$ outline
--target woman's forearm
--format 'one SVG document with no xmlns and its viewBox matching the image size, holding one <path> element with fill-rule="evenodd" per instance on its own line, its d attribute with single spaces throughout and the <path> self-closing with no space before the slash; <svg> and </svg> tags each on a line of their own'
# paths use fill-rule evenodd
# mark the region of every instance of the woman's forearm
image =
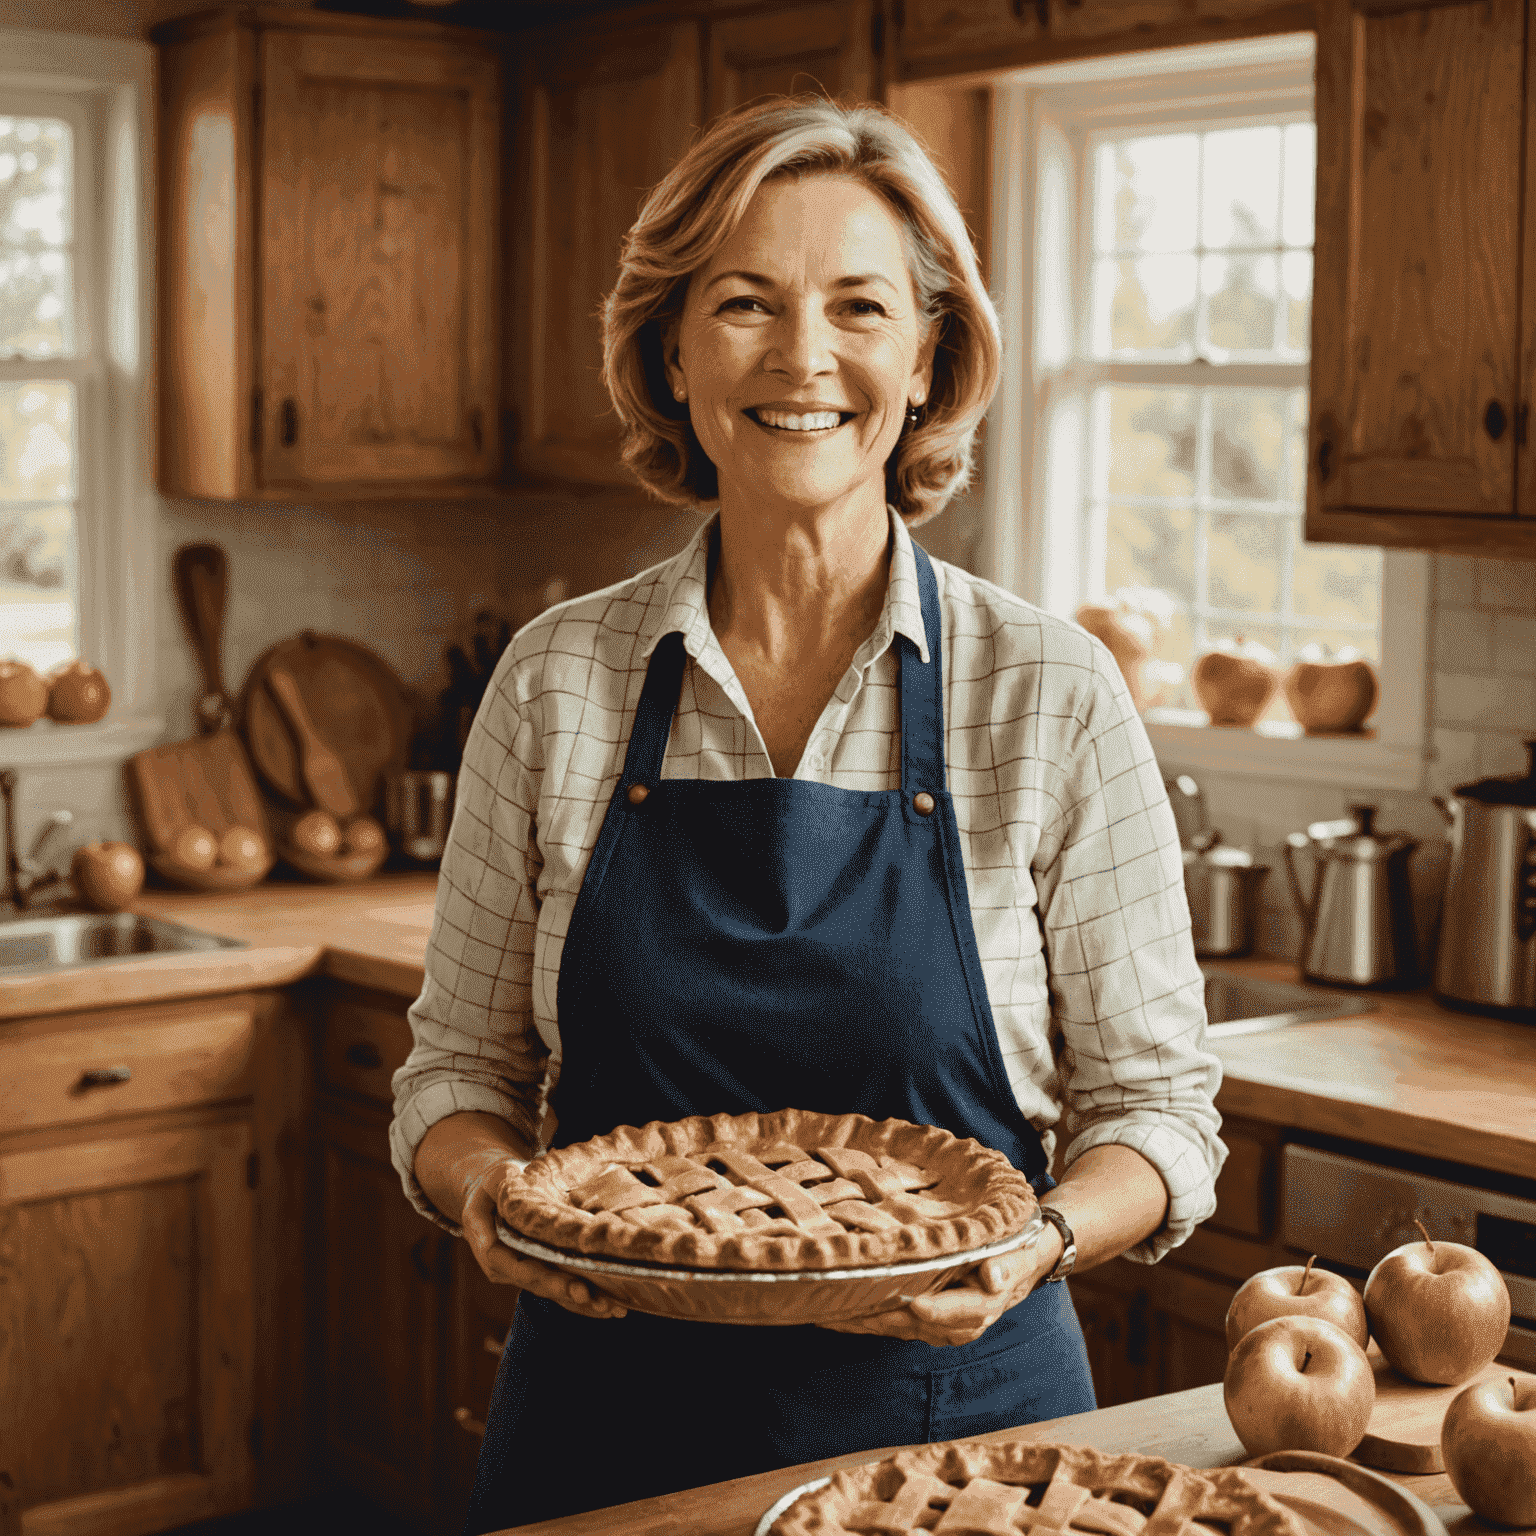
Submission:
<svg viewBox="0 0 1536 1536">
<path fill-rule="evenodd" d="M 484 1112 L 468 1111 L 451 1115 L 432 1124 L 416 1148 L 413 1167 L 417 1181 L 439 1212 L 453 1223 L 460 1224 L 467 1194 L 489 1166 L 509 1159 L 526 1157 L 528 1148 L 519 1145 L 512 1127 L 498 1116 Z"/>
<path fill-rule="evenodd" d="M 1156 1231 L 1164 1222 L 1168 1206 L 1168 1191 L 1158 1170 L 1138 1152 L 1124 1145 L 1109 1144 L 1092 1147 L 1078 1158 L 1043 1202 L 1058 1210 L 1072 1229 L 1077 1248 L 1076 1273 L 1117 1257 Z M 1052 1233 L 1048 1234 L 1055 1244 L 1061 1240 Z"/>
</svg>

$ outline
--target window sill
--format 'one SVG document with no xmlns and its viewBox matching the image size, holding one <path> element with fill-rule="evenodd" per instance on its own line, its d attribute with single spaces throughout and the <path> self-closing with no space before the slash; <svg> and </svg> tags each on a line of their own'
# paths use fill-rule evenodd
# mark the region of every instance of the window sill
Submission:
<svg viewBox="0 0 1536 1536">
<path fill-rule="evenodd" d="M 20 769 L 79 766 L 102 763 L 122 763 L 133 754 L 159 741 L 166 723 L 159 717 L 138 716 L 118 719 L 112 718 L 90 725 L 62 725 L 44 719 L 25 729 L 0 728 L 0 764 Z"/>
<path fill-rule="evenodd" d="M 1369 731 L 1358 736 L 1307 737 L 1297 727 L 1268 723 L 1256 730 L 1209 726 L 1202 715 L 1190 711 L 1150 710 L 1146 718 L 1147 733 L 1165 775 L 1177 769 L 1232 773 L 1256 777 L 1374 789 L 1417 790 L 1424 784 L 1424 764 L 1420 748 L 1385 741 Z"/>
</svg>

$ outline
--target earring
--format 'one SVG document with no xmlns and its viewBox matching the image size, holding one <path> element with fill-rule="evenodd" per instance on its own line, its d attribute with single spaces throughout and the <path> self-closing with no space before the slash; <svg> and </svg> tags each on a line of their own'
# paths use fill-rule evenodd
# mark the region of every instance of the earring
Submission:
<svg viewBox="0 0 1536 1536">
<path fill-rule="evenodd" d="M 919 419 L 919 412 L 916 404 L 910 404 L 906 412 L 906 420 L 909 426 L 917 426 Z"/>
<path fill-rule="evenodd" d="M 686 389 L 682 386 L 678 386 L 674 388 L 674 398 L 680 402 L 686 400 Z"/>
</svg>

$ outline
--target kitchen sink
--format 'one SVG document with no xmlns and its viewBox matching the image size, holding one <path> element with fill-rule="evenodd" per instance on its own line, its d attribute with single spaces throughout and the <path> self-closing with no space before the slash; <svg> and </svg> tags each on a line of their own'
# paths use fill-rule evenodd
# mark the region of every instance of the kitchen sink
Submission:
<svg viewBox="0 0 1536 1536">
<path fill-rule="evenodd" d="M 245 942 L 207 933 L 165 920 L 125 912 L 107 915 L 71 914 L 0 921 L 0 977 L 57 970 L 130 958 L 246 948 Z"/>
<path fill-rule="evenodd" d="M 1322 989 L 1316 986 L 1265 979 L 1236 976 L 1203 968 L 1205 976 L 1205 993 L 1210 1039 L 1220 1039 L 1281 1029 L 1294 1024 L 1364 1014 L 1376 1010 L 1374 999 L 1356 992 Z"/>
</svg>

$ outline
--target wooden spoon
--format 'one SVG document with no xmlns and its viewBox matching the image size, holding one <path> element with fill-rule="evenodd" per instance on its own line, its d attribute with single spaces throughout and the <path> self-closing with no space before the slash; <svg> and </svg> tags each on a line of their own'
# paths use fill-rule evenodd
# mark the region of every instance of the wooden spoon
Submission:
<svg viewBox="0 0 1536 1536">
<path fill-rule="evenodd" d="M 352 817 L 359 809 L 358 800 L 343 763 L 330 746 L 323 741 L 315 727 L 294 679 L 286 669 L 274 668 L 266 676 L 266 684 L 294 735 L 299 749 L 300 773 L 318 807 L 341 819 Z"/>
<path fill-rule="evenodd" d="M 203 543 L 183 545 L 173 555 L 173 581 L 181 613 L 201 668 L 204 692 L 195 707 L 199 730 L 207 736 L 231 724 L 232 710 L 222 677 L 222 641 L 227 589 L 227 560 L 221 546 Z"/>
</svg>

